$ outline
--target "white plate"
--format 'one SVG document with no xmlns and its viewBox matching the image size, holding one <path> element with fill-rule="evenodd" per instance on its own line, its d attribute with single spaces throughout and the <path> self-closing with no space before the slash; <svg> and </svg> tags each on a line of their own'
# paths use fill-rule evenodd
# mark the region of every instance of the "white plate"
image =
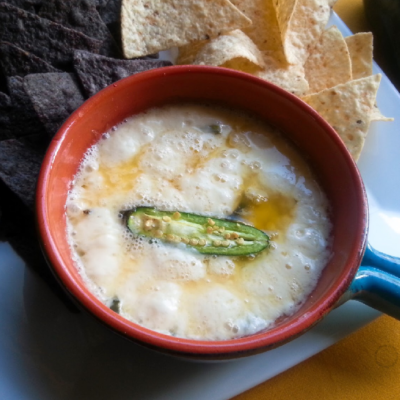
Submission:
<svg viewBox="0 0 400 400">
<path fill-rule="evenodd" d="M 380 313 L 352 300 L 334 311 L 316 327 L 303 336 L 273 351 L 231 362 L 206 364 L 177 360 L 140 347 L 114 334 L 87 315 L 70 313 L 41 280 L 34 275 L 15 254 L 7 243 L 0 243 L 0 387 L 2 399 L 15 400 L 111 399 L 115 400 L 136 399 L 213 400 L 228 399 L 276 375 L 319 352 L 373 320 Z M 376 122 L 372 124 L 359 166 L 367 187 L 370 204 L 371 223 L 369 236 L 371 244 L 379 250 L 400 257 L 400 158 L 398 153 L 400 148 L 400 95 L 384 75 L 378 94 L 378 104 L 383 114 L 397 118 L 394 122 Z M 346 36 L 351 32 L 335 14 L 329 22 L 337 25 Z M 373 72 L 382 72 L 375 64 Z"/>
</svg>

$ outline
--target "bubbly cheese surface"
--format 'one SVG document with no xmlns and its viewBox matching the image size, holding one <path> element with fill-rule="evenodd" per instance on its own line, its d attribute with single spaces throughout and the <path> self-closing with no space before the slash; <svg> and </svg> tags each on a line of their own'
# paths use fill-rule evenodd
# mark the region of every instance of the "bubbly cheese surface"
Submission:
<svg viewBox="0 0 400 400">
<path fill-rule="evenodd" d="M 272 327 L 277 318 L 294 313 L 312 291 L 330 255 L 329 250 L 331 226 L 328 215 L 328 202 L 307 165 L 296 151 L 275 129 L 243 113 L 209 105 L 180 104 L 156 108 L 131 118 L 104 134 L 102 139 L 88 151 L 72 184 L 66 205 L 68 237 L 76 264 L 92 292 L 108 306 L 118 303 L 120 314 L 133 322 L 165 334 L 199 340 L 225 340 L 244 336 Z M 220 218 L 238 219 L 266 232 L 271 237 L 271 247 L 255 255 L 243 257 L 207 256 L 190 249 L 142 237 L 133 237 L 126 227 L 121 212 L 139 206 L 150 206 L 169 211 L 184 211 Z"/>
</svg>

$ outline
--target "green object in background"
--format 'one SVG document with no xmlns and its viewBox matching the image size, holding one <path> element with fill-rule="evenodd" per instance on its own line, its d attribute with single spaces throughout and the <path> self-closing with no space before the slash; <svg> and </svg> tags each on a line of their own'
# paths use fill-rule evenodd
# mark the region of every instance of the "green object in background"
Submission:
<svg viewBox="0 0 400 400">
<path fill-rule="evenodd" d="M 143 236 L 173 244 L 183 244 L 182 248 L 192 248 L 203 254 L 233 256 L 243 256 L 257 253 L 269 247 L 269 238 L 267 234 L 253 227 L 235 220 L 219 219 L 189 213 L 174 211 L 161 211 L 151 207 L 139 207 L 125 212 L 127 227 L 134 235 Z"/>
</svg>

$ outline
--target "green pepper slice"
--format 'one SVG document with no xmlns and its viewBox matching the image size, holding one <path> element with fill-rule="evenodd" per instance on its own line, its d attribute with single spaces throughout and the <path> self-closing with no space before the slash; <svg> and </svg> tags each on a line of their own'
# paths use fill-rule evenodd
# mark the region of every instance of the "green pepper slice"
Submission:
<svg viewBox="0 0 400 400">
<path fill-rule="evenodd" d="M 133 234 L 161 240 L 173 244 L 184 244 L 186 247 L 195 249 L 202 254 L 232 256 L 243 256 L 257 253 L 269 247 L 269 236 L 260 230 L 240 222 L 234 220 L 220 219 L 189 213 L 174 211 L 161 211 L 151 207 L 139 207 L 125 212 L 126 222 L 128 228 Z"/>
</svg>

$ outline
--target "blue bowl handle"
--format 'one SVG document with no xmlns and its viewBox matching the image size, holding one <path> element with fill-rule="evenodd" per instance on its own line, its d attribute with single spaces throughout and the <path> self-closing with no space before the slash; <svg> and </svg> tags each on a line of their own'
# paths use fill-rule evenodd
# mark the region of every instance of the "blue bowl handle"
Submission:
<svg viewBox="0 0 400 400">
<path fill-rule="evenodd" d="M 380 252 L 374 249 L 368 244 L 360 267 L 356 275 L 349 288 L 348 297 L 359 301 L 400 320 L 400 258 L 393 257 Z"/>
</svg>

